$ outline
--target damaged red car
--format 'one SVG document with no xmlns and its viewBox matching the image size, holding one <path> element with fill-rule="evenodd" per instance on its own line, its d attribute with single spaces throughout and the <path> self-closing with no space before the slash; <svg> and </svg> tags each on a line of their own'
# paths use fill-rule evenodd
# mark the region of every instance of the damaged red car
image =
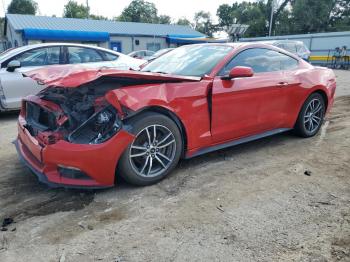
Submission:
<svg viewBox="0 0 350 262">
<path fill-rule="evenodd" d="M 292 129 L 302 137 L 313 137 L 319 130 L 325 115 L 332 107 L 336 85 L 334 72 L 325 68 L 315 67 L 286 51 L 273 46 L 253 43 L 201 44 L 180 47 L 148 64 L 140 71 L 121 71 L 110 69 L 95 70 L 78 67 L 53 67 L 31 72 L 27 75 L 48 87 L 36 95 L 24 99 L 18 122 L 18 137 L 16 144 L 20 158 L 38 177 L 40 181 L 53 186 L 99 188 L 113 186 L 118 176 L 135 185 L 150 185 L 162 179 L 174 169 L 181 158 L 189 158 L 212 151 L 265 137 Z"/>
</svg>

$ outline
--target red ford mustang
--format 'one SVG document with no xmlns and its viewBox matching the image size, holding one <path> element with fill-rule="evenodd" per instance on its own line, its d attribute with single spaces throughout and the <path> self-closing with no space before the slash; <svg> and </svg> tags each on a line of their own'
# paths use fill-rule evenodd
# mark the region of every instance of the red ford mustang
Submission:
<svg viewBox="0 0 350 262">
<path fill-rule="evenodd" d="M 336 87 L 335 76 L 331 70 L 313 66 L 284 50 L 268 45 L 249 43 L 232 44 L 209 44 L 191 45 L 180 47 L 148 64 L 141 72 L 107 69 L 95 70 L 62 66 L 32 71 L 29 76 L 49 86 L 38 94 L 24 99 L 18 123 L 18 137 L 16 144 L 20 158 L 38 177 L 40 181 L 53 186 L 100 188 L 114 185 L 117 175 L 136 185 L 148 185 L 158 181 L 170 173 L 176 166 L 180 158 L 190 158 L 204 153 L 294 129 L 302 137 L 313 137 L 319 130 L 325 115 L 332 106 Z"/>
</svg>

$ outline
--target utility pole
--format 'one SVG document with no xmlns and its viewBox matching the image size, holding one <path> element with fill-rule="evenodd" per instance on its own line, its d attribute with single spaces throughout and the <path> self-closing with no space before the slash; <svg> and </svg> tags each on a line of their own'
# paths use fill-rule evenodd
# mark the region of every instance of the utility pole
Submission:
<svg viewBox="0 0 350 262">
<path fill-rule="evenodd" d="M 271 3 L 271 12 L 270 16 L 269 31 L 269 36 L 271 36 L 272 32 L 272 25 L 274 12 L 275 0 L 272 0 Z"/>
<path fill-rule="evenodd" d="M 90 17 L 90 13 L 89 0 L 86 0 L 86 7 L 88 11 L 88 15 L 87 19 L 91 18 Z"/>
</svg>

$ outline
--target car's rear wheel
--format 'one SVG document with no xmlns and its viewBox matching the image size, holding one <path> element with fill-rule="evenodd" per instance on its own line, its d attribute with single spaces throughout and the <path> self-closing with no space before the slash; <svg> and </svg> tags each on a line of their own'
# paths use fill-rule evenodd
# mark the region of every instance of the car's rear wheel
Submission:
<svg viewBox="0 0 350 262">
<path fill-rule="evenodd" d="M 325 103 L 324 99 L 322 95 L 318 93 L 312 93 L 305 102 L 300 112 L 295 126 L 295 130 L 297 134 L 303 137 L 310 137 L 314 136 L 318 132 L 322 125 L 324 119 L 325 111 Z"/>
<path fill-rule="evenodd" d="M 170 173 L 177 164 L 180 158 L 183 146 L 181 134 L 177 126 L 172 120 L 165 116 L 157 113 L 146 113 L 132 119 L 130 123 L 128 123 L 132 128 L 132 133 L 136 135 L 133 141 L 124 152 L 120 160 L 118 168 L 119 174 L 128 182 L 135 185 L 149 185 L 157 182 Z"/>
</svg>

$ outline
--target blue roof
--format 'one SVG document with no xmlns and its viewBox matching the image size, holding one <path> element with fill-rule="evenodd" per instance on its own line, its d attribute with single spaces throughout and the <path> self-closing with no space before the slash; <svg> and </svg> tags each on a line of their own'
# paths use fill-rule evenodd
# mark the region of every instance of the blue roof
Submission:
<svg viewBox="0 0 350 262">
<path fill-rule="evenodd" d="M 97 32 L 109 33 L 111 35 L 121 35 L 156 36 L 179 35 L 189 35 L 192 37 L 196 36 L 200 37 L 204 37 L 205 35 L 195 30 L 188 26 L 161 24 L 138 23 L 130 22 L 120 22 L 108 20 L 93 20 L 87 19 L 67 18 L 51 17 L 15 14 L 6 14 L 7 22 L 15 29 L 13 30 L 21 31 L 25 29 L 36 29 L 55 30 L 74 31 Z"/>
</svg>

